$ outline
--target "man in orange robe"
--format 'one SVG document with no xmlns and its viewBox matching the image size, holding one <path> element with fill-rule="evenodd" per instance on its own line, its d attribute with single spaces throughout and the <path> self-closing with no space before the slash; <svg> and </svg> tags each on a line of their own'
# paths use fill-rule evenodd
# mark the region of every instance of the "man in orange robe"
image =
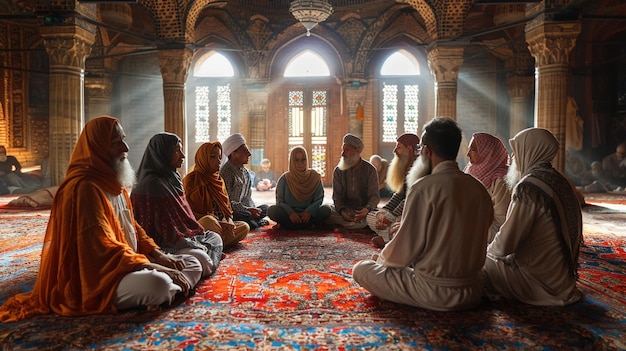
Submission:
<svg viewBox="0 0 626 351">
<path fill-rule="evenodd" d="M 66 177 L 55 196 L 44 240 L 38 276 L 33 291 L 10 297 L 0 309 L 0 322 L 15 321 L 39 314 L 55 313 L 65 316 L 76 316 L 96 314 L 113 314 L 118 310 L 142 306 L 157 306 L 164 303 L 170 303 L 177 293 L 187 294 L 199 281 L 202 269 L 197 259 L 189 255 L 166 255 L 134 220 L 130 199 L 126 190 L 134 181 L 134 173 L 127 159 L 128 145 L 124 142 L 125 134 L 118 120 L 104 115 L 88 122 L 78 140 L 67 171 Z"/>
</svg>

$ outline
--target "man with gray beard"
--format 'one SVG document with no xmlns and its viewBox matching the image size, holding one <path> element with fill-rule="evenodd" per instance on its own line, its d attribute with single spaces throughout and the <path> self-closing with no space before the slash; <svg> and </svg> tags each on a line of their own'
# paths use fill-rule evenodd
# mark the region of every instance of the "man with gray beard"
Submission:
<svg viewBox="0 0 626 351">
<path fill-rule="evenodd" d="M 381 252 L 370 259 L 358 262 L 353 268 L 353 277 L 357 283 L 379 298 L 390 301 L 433 310 L 445 311 L 466 309 L 477 305 L 481 300 L 483 292 L 483 283 L 480 272 L 485 260 L 488 232 L 493 219 L 493 207 L 491 199 L 484 186 L 472 176 L 462 172 L 455 160 L 461 143 L 461 131 L 455 121 L 446 117 L 433 119 L 425 125 L 421 139 L 420 154 L 407 176 L 408 192 L 399 230 Z"/>
<path fill-rule="evenodd" d="M 367 227 L 366 217 L 369 212 L 377 207 L 380 200 L 378 188 L 378 177 L 376 169 L 372 164 L 361 158 L 364 145 L 360 138 L 348 132 L 343 139 L 341 158 L 333 174 L 333 200 L 335 205 L 331 206 L 332 211 L 327 220 L 328 224 L 341 226 L 348 229 L 360 229 Z"/>
<path fill-rule="evenodd" d="M 125 135 L 118 119 L 102 115 L 86 123 L 71 157 L 66 176 L 55 195 L 45 236 L 40 267 L 33 291 L 12 297 L 0 309 L 0 321 L 4 322 L 20 320 L 38 314 L 54 313 L 65 316 L 78 316 L 98 314 L 111 314 L 123 309 L 138 307 L 157 307 L 162 304 L 169 304 L 178 293 L 188 295 L 200 279 L 202 268 L 198 260 L 190 255 L 166 255 L 135 221 L 127 188 L 133 185 L 134 173 L 127 159 L 128 146 L 125 141 Z"/>
<path fill-rule="evenodd" d="M 408 172 L 412 166 L 418 155 L 417 147 L 420 142 L 419 138 L 416 134 L 410 133 L 405 133 L 398 137 L 396 145 L 394 149 L 394 157 L 389 167 L 387 174 L 387 183 L 389 187 L 394 193 L 387 203 L 380 210 L 370 212 L 367 216 L 367 221 L 369 228 L 377 234 L 371 241 L 376 247 L 381 248 L 388 242 L 394 230 L 398 229 L 397 221 L 401 217 L 405 202 L 407 187 L 405 180 Z"/>
<path fill-rule="evenodd" d="M 563 175 L 552 167 L 551 163 L 559 149 L 559 143 L 549 130 L 538 128 L 530 128 L 522 131 L 510 140 L 513 159 L 507 174 L 507 184 L 512 188 L 512 198 L 508 208 L 506 219 L 487 250 L 487 259 L 484 267 L 486 290 L 490 298 L 515 299 L 529 304 L 543 306 L 562 306 L 578 301 L 582 296 L 576 286 L 578 257 L 582 236 L 582 218 L 580 205 L 573 187 Z"/>
</svg>

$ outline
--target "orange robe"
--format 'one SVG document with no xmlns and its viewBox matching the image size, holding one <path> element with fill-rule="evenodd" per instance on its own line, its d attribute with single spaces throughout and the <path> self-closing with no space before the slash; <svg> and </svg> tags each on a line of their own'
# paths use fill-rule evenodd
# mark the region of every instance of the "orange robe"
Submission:
<svg viewBox="0 0 626 351">
<path fill-rule="evenodd" d="M 0 309 L 0 321 L 5 322 L 20 320 L 38 314 L 55 313 L 65 316 L 116 313 L 116 308 L 112 303 L 118 284 L 125 275 L 150 262 L 146 255 L 158 247 L 139 225 L 133 220 L 137 238 L 137 253 L 127 242 L 121 226 L 107 197 L 107 193 L 124 195 L 132 215 L 131 203 L 128 194 L 119 184 L 113 170 L 107 165 L 108 149 L 116 119 L 106 118 L 91 121 L 85 126 L 72 157 L 66 178 L 55 196 L 44 240 L 38 276 L 33 291 L 10 297 Z"/>
</svg>

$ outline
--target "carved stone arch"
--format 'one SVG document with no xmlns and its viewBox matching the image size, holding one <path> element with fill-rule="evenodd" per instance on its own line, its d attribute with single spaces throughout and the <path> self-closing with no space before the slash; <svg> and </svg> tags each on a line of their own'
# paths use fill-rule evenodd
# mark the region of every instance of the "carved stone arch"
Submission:
<svg viewBox="0 0 626 351">
<path fill-rule="evenodd" d="M 436 40 L 438 37 L 438 25 L 437 16 L 435 12 L 431 3 L 434 0 L 398 0 L 399 3 L 406 3 L 411 5 L 420 14 L 424 21 L 428 35 L 432 41 Z"/>
<path fill-rule="evenodd" d="M 334 61 L 328 61 L 329 66 L 335 73 L 338 77 L 342 77 L 349 71 L 346 67 L 350 62 L 351 54 L 344 41 L 336 33 L 322 26 L 316 27 L 308 38 L 301 24 L 297 23 L 289 27 L 284 31 L 278 34 L 269 41 L 264 54 L 265 58 L 259 62 L 264 66 L 259 68 L 264 73 L 263 77 L 276 77 L 276 67 L 285 67 L 276 64 L 280 63 L 281 57 L 285 52 L 284 50 L 296 46 L 310 38 L 313 42 L 318 41 L 330 49 L 321 53 L 323 57 L 326 53 L 332 57 Z"/>
<path fill-rule="evenodd" d="M 332 74 L 337 77 L 343 77 L 345 73 L 344 69 L 343 58 L 337 48 L 324 38 L 312 34 L 311 36 L 303 36 L 296 38 L 286 43 L 274 52 L 273 52 L 269 74 L 272 79 L 279 79 L 282 75 L 282 70 L 293 56 L 306 49 L 310 49 L 321 55 L 325 60 L 329 67 Z"/>
<path fill-rule="evenodd" d="M 379 43 L 371 56 L 369 57 L 366 69 L 366 77 L 374 77 L 379 76 L 378 70 L 386 58 L 391 54 L 403 48 L 415 57 L 420 67 L 421 76 L 430 80 L 432 80 L 432 75 L 429 68 L 427 54 L 425 45 L 419 41 L 419 38 L 411 37 L 407 35 L 399 35 L 390 39 L 387 41 Z"/>
<path fill-rule="evenodd" d="M 390 10 L 386 11 L 378 17 L 375 21 L 371 23 L 368 30 L 362 38 L 359 44 L 358 49 L 355 55 L 354 61 L 351 73 L 353 77 L 365 77 L 366 65 L 370 55 L 370 52 L 374 47 L 379 35 L 385 27 L 386 29 L 392 17 L 397 14 L 394 8 Z"/>
<path fill-rule="evenodd" d="M 210 51 L 214 51 L 218 52 L 226 57 L 232 65 L 235 71 L 235 76 L 239 78 L 248 78 L 248 66 L 242 55 L 240 50 L 233 48 L 231 44 L 218 39 L 219 38 L 213 38 L 203 47 L 195 50 L 190 67 L 190 74 L 188 79 L 191 79 L 198 60 Z"/>
</svg>

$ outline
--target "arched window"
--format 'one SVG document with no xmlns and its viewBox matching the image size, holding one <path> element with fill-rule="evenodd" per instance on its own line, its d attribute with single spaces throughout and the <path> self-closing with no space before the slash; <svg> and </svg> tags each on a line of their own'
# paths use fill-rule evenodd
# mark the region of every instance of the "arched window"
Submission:
<svg viewBox="0 0 626 351">
<path fill-rule="evenodd" d="M 329 90 L 322 87 L 318 88 L 312 88 L 308 85 L 300 88 L 287 90 L 288 112 L 288 134 L 289 149 L 300 144 L 310 151 L 310 166 L 318 172 L 325 180 L 327 167 L 327 139 L 328 105 Z M 286 66 L 283 74 L 285 78 L 320 77 L 329 77 L 331 73 L 327 62 L 316 52 L 307 49 L 293 56 Z"/>
<path fill-rule="evenodd" d="M 381 139 L 381 143 L 395 143 L 398 136 L 406 132 L 417 133 L 419 116 L 420 89 L 419 84 L 420 67 L 417 58 L 405 49 L 401 49 L 394 52 L 387 57 L 383 63 L 380 70 L 381 82 L 381 89 L 380 93 L 381 101 L 381 119 L 380 123 Z"/>
<path fill-rule="evenodd" d="M 294 56 L 287 64 L 284 73 L 284 77 L 325 77 L 330 76 L 330 70 L 325 60 L 318 54 L 310 50 L 306 50 Z"/>
<path fill-rule="evenodd" d="M 232 92 L 235 79 L 235 69 L 227 57 L 216 51 L 212 50 L 204 54 L 196 61 L 193 71 L 193 84 L 189 87 L 193 94 L 192 100 L 194 108 L 193 112 L 189 114 L 193 123 L 189 124 L 188 133 L 190 137 L 190 143 L 197 143 L 196 147 L 190 148 L 190 152 L 202 143 L 217 140 L 223 142 L 231 133 L 234 114 L 232 110 L 234 106 Z"/>
</svg>

